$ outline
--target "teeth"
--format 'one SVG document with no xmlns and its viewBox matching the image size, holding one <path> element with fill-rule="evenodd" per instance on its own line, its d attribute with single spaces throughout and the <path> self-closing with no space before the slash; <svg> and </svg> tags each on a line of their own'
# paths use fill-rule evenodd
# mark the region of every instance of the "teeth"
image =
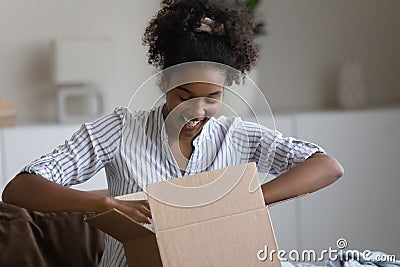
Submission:
<svg viewBox="0 0 400 267">
<path fill-rule="evenodd" d="M 192 120 L 186 123 L 189 127 L 190 126 L 193 127 L 199 124 L 201 122 L 198 120 Z"/>
</svg>

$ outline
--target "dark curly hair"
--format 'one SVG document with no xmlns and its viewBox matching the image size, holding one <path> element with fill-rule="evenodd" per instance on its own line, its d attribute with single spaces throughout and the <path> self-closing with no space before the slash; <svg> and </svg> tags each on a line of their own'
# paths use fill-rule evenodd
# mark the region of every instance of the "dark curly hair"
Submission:
<svg viewBox="0 0 400 267">
<path fill-rule="evenodd" d="M 143 38 L 143 45 L 149 45 L 148 56 L 148 62 L 158 68 L 165 69 L 177 64 L 194 61 L 210 61 L 227 65 L 239 71 L 240 75 L 250 70 L 255 65 L 258 55 L 258 48 L 254 42 L 254 24 L 253 17 L 246 7 L 232 0 L 181 0 L 177 1 L 169 0 L 163 0 L 161 9 L 157 14 L 150 22 L 145 31 Z M 206 32 L 200 32 L 196 30 L 202 22 L 200 21 L 206 17 L 224 26 L 224 34 L 214 34 Z M 237 82 L 239 80 L 236 73 L 236 77 L 230 77 Z"/>
</svg>

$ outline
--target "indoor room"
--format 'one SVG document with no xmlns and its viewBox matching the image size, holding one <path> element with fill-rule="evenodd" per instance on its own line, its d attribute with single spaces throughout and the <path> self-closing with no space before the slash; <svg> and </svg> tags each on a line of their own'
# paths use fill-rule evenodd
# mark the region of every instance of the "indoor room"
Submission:
<svg viewBox="0 0 400 267">
<path fill-rule="evenodd" d="M 317 266 L 324 266 L 328 260 L 334 262 L 328 252 L 352 251 L 382 253 L 395 266 L 399 266 L 400 250 L 400 193 L 400 38 L 400 0 L 237 0 L 237 5 L 247 6 L 254 23 L 254 45 L 260 51 L 250 70 L 250 64 L 238 70 L 231 66 L 224 69 L 235 77 L 231 83 L 223 82 L 223 91 L 212 91 L 204 98 L 218 101 L 222 108 L 211 117 L 236 117 L 262 127 L 275 138 L 265 153 L 268 169 L 257 169 L 260 184 L 257 188 L 263 195 L 271 220 L 274 249 L 281 251 L 279 264 L 291 266 L 308 262 Z M 144 36 L 146 28 L 162 6 L 159 0 L 135 1 L 79 0 L 0 0 L 0 193 L 19 172 L 27 173 L 42 160 L 61 152 L 55 150 L 58 146 L 73 147 L 80 151 L 87 147 L 78 142 L 85 128 L 89 133 L 88 138 L 95 144 L 98 136 L 93 129 L 105 122 L 98 119 L 128 113 L 141 114 L 138 110 L 152 110 L 170 99 L 162 89 L 169 74 L 161 71 L 159 66 L 167 68 L 167 56 L 157 50 L 167 49 L 174 36 L 153 36 L 163 25 L 156 25 Z M 8 206 L 0 211 L 0 251 L 11 251 L 0 256 L 0 266 L 63 266 L 45 257 L 58 259 L 57 252 L 75 247 L 81 250 L 83 256 L 77 256 L 84 266 L 97 266 L 109 241 L 104 242 L 104 233 L 84 221 L 88 214 L 81 214 L 80 221 L 48 226 L 50 230 L 35 226 L 35 219 L 50 218 L 21 208 Z M 265 200 L 270 196 L 260 185 L 272 181 L 283 173 L 273 171 L 275 161 L 280 155 L 281 148 L 274 149 L 279 140 L 293 143 L 295 153 L 286 156 L 293 166 L 304 166 L 312 154 L 326 154 L 345 171 L 322 186 L 299 189 L 293 184 L 293 192 L 269 203 Z M 104 151 L 111 154 L 115 141 L 111 133 L 117 130 L 107 124 L 102 144 L 95 148 L 98 159 L 87 159 L 88 171 L 64 184 L 74 189 L 114 196 L 143 191 L 139 183 L 126 181 L 126 186 L 110 182 L 113 176 L 128 176 L 132 162 L 127 160 L 128 171 L 121 171 L 110 166 L 112 159 L 101 159 Z M 204 15 L 190 36 L 212 36 L 230 42 L 240 34 L 232 30 L 235 26 Z M 174 87 L 189 94 L 188 105 L 197 106 L 195 94 L 188 85 L 190 67 L 183 70 Z M 213 121 L 205 112 L 203 121 L 194 116 L 185 120 L 183 128 L 190 129 Z M 160 234 L 156 234 L 163 266 L 197 266 L 195 261 L 182 265 L 177 261 L 166 264 L 167 252 L 161 249 Z M 132 156 L 135 162 L 157 161 L 152 154 L 160 152 L 159 148 Z M 264 265 L 268 252 L 266 244 L 249 256 Z M 61 177 L 68 171 L 49 161 L 43 174 L 60 173 Z M 198 149 L 190 142 L 186 164 L 201 165 L 205 162 L 190 161 Z M 213 51 L 209 50 L 197 51 L 195 46 L 188 52 L 200 61 Z M 236 46 L 235 63 L 249 50 L 240 49 L 241 40 Z M 180 168 L 182 172 L 161 179 L 181 177 L 196 173 Z M 70 154 L 62 161 L 73 166 L 78 155 Z M 71 241 L 64 241 L 56 232 L 71 232 Z M 171 138 L 167 141 L 178 166 L 180 161 L 172 149 Z M 217 266 L 199 259 L 198 266 Z M 12 222 L 12 212 L 16 212 L 19 225 Z M 131 146 L 140 146 L 141 142 L 129 140 Z M 24 241 L 25 232 L 35 241 Z M 19 261 L 17 251 L 22 250 L 23 260 Z M 122 132 L 130 121 L 124 118 Z M 154 175 L 148 166 L 144 175 Z M 320 173 L 309 168 L 312 177 Z M 376 258 L 372 265 L 383 266 Z M 58 210 L 51 213 L 58 217 L 62 211 Z M 19 216 L 24 216 L 28 223 L 22 223 Z M 210 139 L 208 151 L 214 151 Z M 175 247 L 193 247 L 179 243 Z M 294 147 L 305 139 L 304 146 Z M 54 236 L 53 242 L 42 240 Z M 297 152 L 306 158 L 298 160 Z M 193 6 L 193 15 L 200 11 Z M 156 43 L 161 37 L 168 41 Z M 189 22 L 182 18 L 179 25 Z M 193 84 L 204 82 L 201 77 Z M 203 167 L 206 171 L 219 168 Z M 223 238 L 221 247 L 228 246 Z M 85 172 L 85 166 L 79 166 L 80 171 Z M 228 266 L 221 260 L 218 266 Z M 119 142 L 128 145 L 128 139 Z"/>
</svg>

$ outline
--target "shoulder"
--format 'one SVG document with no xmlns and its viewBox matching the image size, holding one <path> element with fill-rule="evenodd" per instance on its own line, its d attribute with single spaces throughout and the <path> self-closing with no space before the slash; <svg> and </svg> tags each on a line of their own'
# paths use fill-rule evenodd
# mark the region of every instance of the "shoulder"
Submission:
<svg viewBox="0 0 400 267">
<path fill-rule="evenodd" d="M 215 127 L 219 126 L 220 127 L 230 128 L 231 127 L 237 125 L 240 121 L 241 123 L 241 118 L 236 116 L 221 116 L 217 118 L 214 117 L 210 119 L 211 124 Z"/>
<path fill-rule="evenodd" d="M 140 124 L 147 121 L 149 117 L 155 117 L 157 112 L 157 107 L 150 110 L 130 110 L 126 107 L 116 107 L 113 112 L 103 116 L 91 122 L 84 123 L 82 126 L 91 134 L 98 135 L 109 135 L 106 133 L 112 133 L 121 132 L 123 128 L 127 125 Z"/>
<path fill-rule="evenodd" d="M 121 119 L 132 118 L 139 118 L 144 116 L 148 116 L 151 112 L 151 111 L 155 109 L 149 110 L 143 110 L 139 109 L 131 110 L 126 107 L 116 107 L 113 112 L 113 115 L 115 115 L 121 118 Z"/>
<path fill-rule="evenodd" d="M 212 121 L 214 125 L 214 127 L 222 127 L 228 130 L 233 131 L 245 131 L 249 133 L 256 134 L 264 134 L 268 133 L 272 135 L 276 135 L 280 133 L 278 132 L 273 130 L 258 123 L 242 120 L 242 118 L 237 116 L 221 116 L 221 117 L 213 119 Z"/>
<path fill-rule="evenodd" d="M 131 120 L 139 120 L 146 119 L 152 117 L 156 117 L 158 116 L 159 106 L 158 106 L 148 110 L 137 109 L 131 110 L 129 108 L 125 107 L 116 107 L 113 112 L 113 113 L 105 117 L 110 117 L 117 118 L 121 120 L 124 122 Z"/>
</svg>

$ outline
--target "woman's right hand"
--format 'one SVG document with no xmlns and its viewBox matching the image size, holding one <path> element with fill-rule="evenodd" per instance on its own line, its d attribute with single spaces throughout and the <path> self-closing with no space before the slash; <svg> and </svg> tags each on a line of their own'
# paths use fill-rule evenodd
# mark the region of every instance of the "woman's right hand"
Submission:
<svg viewBox="0 0 400 267">
<path fill-rule="evenodd" d="M 103 212 L 115 208 L 124 213 L 134 220 L 141 223 L 150 223 L 151 214 L 149 204 L 147 200 L 131 201 L 120 200 L 110 197 L 105 193 L 108 191 L 86 192 L 73 189 L 55 183 L 35 174 L 25 173 L 21 173 L 8 183 L 2 194 L 3 200 L 5 202 L 33 210 L 45 212 L 69 211 L 78 212 Z"/>
<path fill-rule="evenodd" d="M 120 211 L 124 213 L 137 222 L 142 223 L 151 223 L 150 219 L 152 218 L 149 204 L 147 200 L 142 200 L 130 201 L 114 199 L 113 197 L 112 202 L 112 208 L 118 209 Z"/>
</svg>

